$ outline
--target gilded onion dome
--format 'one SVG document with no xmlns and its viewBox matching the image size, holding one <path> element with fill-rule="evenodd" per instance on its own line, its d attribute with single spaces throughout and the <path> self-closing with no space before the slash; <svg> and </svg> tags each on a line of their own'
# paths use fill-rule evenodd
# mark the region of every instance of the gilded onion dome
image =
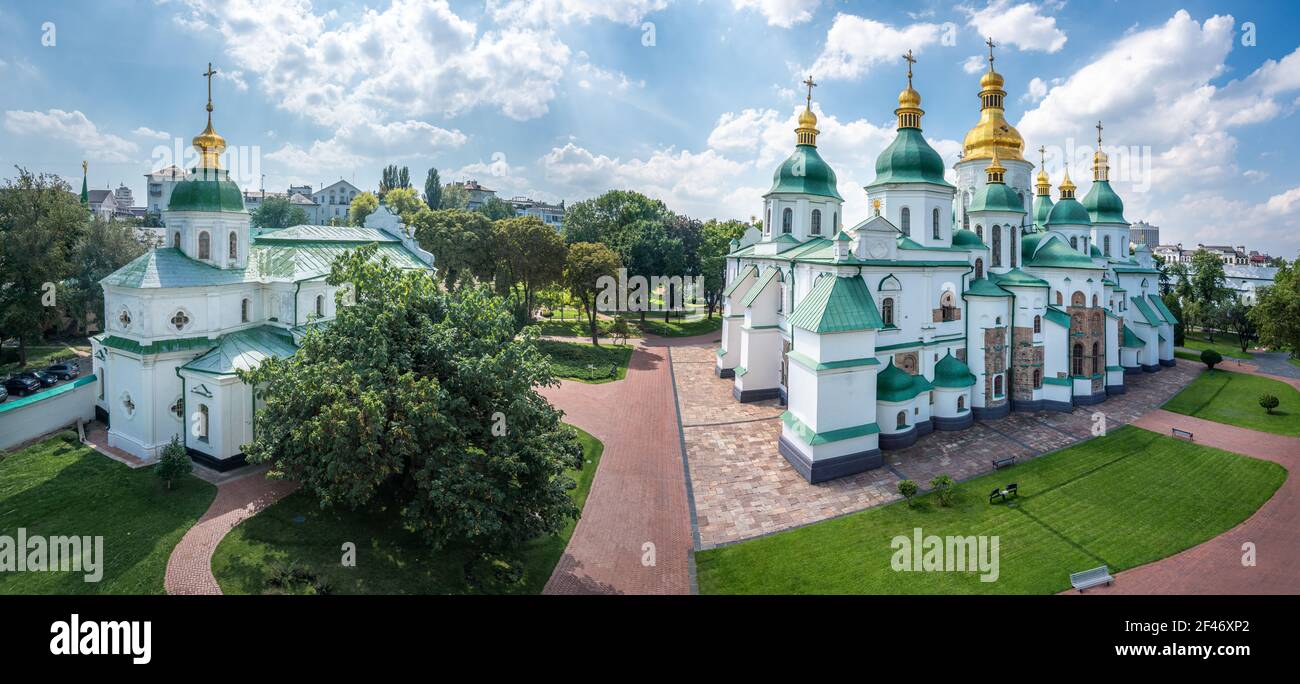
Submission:
<svg viewBox="0 0 1300 684">
<path fill-rule="evenodd" d="M 987 42 L 990 47 L 989 67 L 980 80 L 981 113 L 979 122 L 965 136 L 963 147 L 963 159 L 990 158 L 995 148 L 1002 159 L 1021 160 L 1024 143 L 1020 134 L 1005 118 L 1004 104 L 1006 93 L 1003 87 L 1005 82 L 1004 77 L 993 69 L 994 58 L 992 51 L 994 44 L 991 39 Z"/>
<path fill-rule="evenodd" d="M 208 79 L 207 126 L 192 142 L 200 157 L 192 176 L 176 184 L 171 193 L 167 209 L 171 211 L 245 212 L 241 190 L 230 180 L 228 172 L 220 168 L 219 157 L 226 147 L 225 139 L 216 132 L 212 123 L 211 77 L 216 73 L 209 63 L 209 70 L 204 74 Z"/>
<path fill-rule="evenodd" d="M 1052 206 L 1046 222 L 1048 226 L 1061 225 L 1091 225 L 1091 219 L 1088 212 L 1075 196 L 1076 187 L 1069 177 L 1068 168 L 1066 168 L 1063 180 L 1059 186 L 1060 196 L 1058 201 Z"/>
<path fill-rule="evenodd" d="M 919 106 L 922 97 L 912 86 L 911 64 L 916 61 L 909 52 L 904 58 L 908 61 L 908 85 L 899 95 L 899 107 L 895 112 L 898 120 L 896 137 L 887 148 L 878 155 L 875 166 L 876 178 L 868 188 L 888 183 L 927 183 L 952 187 L 945 177 L 945 165 L 941 157 L 925 140 L 920 126 L 923 113 Z"/>
</svg>

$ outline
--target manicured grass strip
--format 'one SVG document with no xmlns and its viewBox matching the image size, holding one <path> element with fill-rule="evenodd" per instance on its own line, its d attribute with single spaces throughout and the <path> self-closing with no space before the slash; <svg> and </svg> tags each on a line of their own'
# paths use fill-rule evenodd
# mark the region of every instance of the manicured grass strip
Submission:
<svg viewBox="0 0 1300 684">
<path fill-rule="evenodd" d="M 1202 374 L 1164 405 L 1166 410 L 1226 424 L 1288 436 L 1300 436 L 1300 393 L 1286 383 L 1262 377 L 1216 369 Z M 1259 396 L 1265 393 L 1277 396 L 1281 403 L 1271 414 L 1259 405 Z"/>
<path fill-rule="evenodd" d="M 323 510 L 309 493 L 300 490 L 240 524 L 223 539 L 213 556 L 212 570 L 225 594 L 260 594 L 267 591 L 267 581 L 276 567 L 294 562 L 328 584 L 333 594 L 458 594 L 471 592 L 464 579 L 465 552 L 453 549 L 435 553 L 403 527 L 395 510 L 353 511 L 337 508 Z M 487 588 L 508 593 L 535 594 L 541 591 L 564 550 L 577 522 L 568 523 L 559 535 L 535 539 L 523 551 L 523 583 L 516 586 Z M 604 446 L 592 436 L 578 429 L 584 452 L 584 468 L 567 473 L 577 482 L 570 495 L 580 508 L 585 504 Z M 341 566 L 344 542 L 356 544 L 356 567 Z"/>
<path fill-rule="evenodd" d="M 1218 535 L 1245 519 L 1269 498 L 1287 477 L 1282 466 L 1166 437 L 1134 427 L 1123 427 L 1099 438 L 958 485 L 953 506 L 939 507 L 932 494 L 922 497 L 914 509 L 900 502 L 766 537 L 696 553 L 700 593 L 815 593 L 837 594 L 1054 593 L 1069 588 L 1068 574 L 1107 563 L 1112 573 L 1163 558 Z M 893 537 L 910 536 L 918 526 L 926 536 L 998 535 L 999 539 L 999 575 L 996 582 L 981 582 L 978 572 L 895 572 L 891 567 Z M 1021 496 L 1015 506 L 988 504 L 988 491 L 1011 482 L 1018 483 Z"/>
<path fill-rule="evenodd" d="M 640 327 L 643 332 L 666 337 L 687 337 L 720 331 L 722 318 L 716 314 L 711 318 L 698 318 L 686 320 L 672 318 L 671 322 L 666 323 L 661 319 L 655 320 L 649 317 L 654 314 L 648 314 L 647 321 L 641 322 L 629 317 L 629 322 Z"/>
<path fill-rule="evenodd" d="M 622 379 L 626 376 L 627 368 L 632 352 L 632 347 L 627 345 L 616 345 L 606 342 L 599 346 L 578 342 L 564 342 L 552 340 L 537 340 L 539 350 L 550 356 L 552 365 L 558 377 L 596 384 Z M 611 366 L 617 366 L 616 376 L 611 377 L 607 374 Z M 594 371 L 587 366 L 595 366 Z"/>
<path fill-rule="evenodd" d="M 1239 346 L 1237 334 L 1226 332 L 1215 332 L 1213 342 L 1209 342 L 1207 334 L 1202 331 L 1186 331 L 1183 347 L 1194 350 L 1198 353 L 1206 349 L 1214 349 L 1226 357 L 1247 360 L 1252 359 L 1253 355 L 1248 352 L 1243 352 Z"/>
<path fill-rule="evenodd" d="M 206 510 L 217 493 L 215 487 L 193 476 L 178 479 L 170 492 L 150 468 L 133 470 L 80 444 L 75 433 L 66 432 L 0 459 L 0 535 L 16 538 L 18 528 L 24 528 L 27 535 L 103 536 L 103 580 L 88 584 L 79 572 L 0 572 L 0 594 L 162 594 L 163 584 L 167 562 L 173 547 Z"/>
</svg>

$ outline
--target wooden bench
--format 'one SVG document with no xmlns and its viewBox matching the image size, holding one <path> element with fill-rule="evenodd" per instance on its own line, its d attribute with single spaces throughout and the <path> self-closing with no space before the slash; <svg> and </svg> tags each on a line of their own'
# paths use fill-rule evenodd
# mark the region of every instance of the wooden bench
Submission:
<svg viewBox="0 0 1300 684">
<path fill-rule="evenodd" d="M 1082 593 L 1086 589 L 1102 584 L 1110 585 L 1113 581 L 1113 577 L 1109 573 L 1108 567 L 1103 565 L 1099 567 L 1080 572 L 1070 574 L 1070 581 L 1073 587 L 1077 589 Z"/>
<path fill-rule="evenodd" d="M 1012 456 L 993 460 L 992 463 L 995 470 L 1013 465 L 1016 463 L 1016 456 Z"/>
<path fill-rule="evenodd" d="M 1171 430 L 1172 437 L 1185 439 L 1189 441 L 1194 441 L 1194 436 L 1192 432 L 1173 427 Z"/>
</svg>

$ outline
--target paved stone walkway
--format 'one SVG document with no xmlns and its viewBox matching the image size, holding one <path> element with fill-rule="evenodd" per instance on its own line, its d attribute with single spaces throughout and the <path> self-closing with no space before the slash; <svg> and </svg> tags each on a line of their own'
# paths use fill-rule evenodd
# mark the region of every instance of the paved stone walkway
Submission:
<svg viewBox="0 0 1300 684">
<path fill-rule="evenodd" d="M 1116 574 L 1114 584 L 1090 589 L 1086 593 L 1144 594 L 1300 594 L 1300 508 L 1300 478 L 1295 474 L 1300 462 L 1300 438 L 1270 434 L 1209 421 L 1158 409 L 1148 413 L 1135 422 L 1137 426 L 1167 435 L 1173 427 L 1193 432 L 1196 443 L 1279 463 L 1288 469 L 1288 477 L 1272 498 L 1244 522 L 1215 538 L 1167 558 Z M 1247 542 L 1255 544 L 1256 566 L 1250 567 L 1242 565 L 1243 547 Z"/>
<path fill-rule="evenodd" d="M 710 341 L 702 338 L 665 339 L 652 336 L 636 345 L 624 380 L 594 385 L 565 380 L 559 388 L 543 388 L 540 393 L 566 414 L 564 420 L 587 431 L 604 443 L 604 450 L 583 514 L 543 593 L 552 594 L 689 594 L 692 590 L 690 515 L 668 345 Z"/>
<path fill-rule="evenodd" d="M 1254 357 L 1253 362 L 1259 372 L 1270 375 L 1290 379 L 1300 379 L 1300 368 L 1289 363 L 1289 352 L 1270 352 L 1252 351 Z"/>
<path fill-rule="evenodd" d="M 1092 437 L 1093 412 L 1103 412 L 1109 429 L 1131 422 L 1149 409 L 1160 406 L 1194 378 L 1200 369 L 1191 363 L 1126 377 L 1127 392 L 1094 406 L 1079 406 L 1072 412 L 1015 412 L 1002 419 L 978 422 L 963 431 L 931 433 L 909 448 L 885 452 L 886 467 L 814 485 L 803 479 L 776 450 L 783 408 L 774 400 L 741 404 L 731 396 L 732 381 L 714 376 L 715 345 L 674 346 L 672 353 L 698 531 L 698 548 L 709 548 L 816 522 L 900 499 L 895 487 L 900 479 L 911 479 L 924 487 L 935 476 L 944 472 L 960 481 L 991 471 L 993 459 L 1013 455 L 1022 460 L 1053 451 Z"/>
<path fill-rule="evenodd" d="M 165 589 L 168 594 L 189 594 L 220 595 L 222 592 L 211 570 L 211 560 L 214 552 L 223 537 L 240 522 L 269 506 L 298 488 L 298 483 L 279 480 L 269 480 L 264 477 L 265 466 L 250 471 L 246 476 L 219 484 L 217 495 L 207 511 L 174 548 L 168 562 L 165 578 Z"/>
</svg>

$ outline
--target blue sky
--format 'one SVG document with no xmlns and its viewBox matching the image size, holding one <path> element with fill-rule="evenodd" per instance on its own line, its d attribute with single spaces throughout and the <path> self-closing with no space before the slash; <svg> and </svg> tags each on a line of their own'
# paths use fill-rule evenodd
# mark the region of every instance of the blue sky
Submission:
<svg viewBox="0 0 1300 684">
<path fill-rule="evenodd" d="M 998 43 L 996 68 L 1007 78 L 1008 117 L 1026 137 L 1027 148 L 1050 147 L 1049 171 L 1060 181 L 1063 150 L 1077 150 L 1071 176 L 1085 193 L 1091 172 L 1078 161 L 1090 154 L 1097 119 L 1105 121 L 1106 143 L 1132 150 L 1134 175 L 1118 185 L 1129 217 L 1161 225 L 1163 242 L 1239 244 L 1293 258 L 1300 247 L 1300 176 L 1293 170 L 1300 91 L 1300 34 L 1295 3 L 1016 1 L 865 3 L 822 0 L 491 0 L 487 2 L 184 0 L 35 3 L 0 0 L 0 164 L 54 172 L 79 182 L 81 159 L 88 159 L 93 188 L 127 183 L 141 197 L 144 174 L 203 128 L 206 91 L 201 73 L 210 60 L 222 74 L 214 83 L 215 126 L 244 157 L 240 185 L 281 190 L 290 182 L 322 183 L 342 177 L 373 188 L 385 163 L 407 164 L 418 181 L 432 165 L 447 179 L 475 178 L 503 194 L 575 201 L 615 187 L 642 190 L 697 218 L 756 216 L 773 170 L 794 145 L 794 115 L 804 99 L 800 80 L 813 73 L 822 154 L 838 172 L 848 221 L 866 215 L 863 185 L 872 181 L 875 156 L 892 139 L 895 99 L 905 80 L 901 52 L 916 52 L 915 83 L 923 98 L 925 134 L 951 164 L 978 115 L 977 84 L 988 34 Z"/>
</svg>

